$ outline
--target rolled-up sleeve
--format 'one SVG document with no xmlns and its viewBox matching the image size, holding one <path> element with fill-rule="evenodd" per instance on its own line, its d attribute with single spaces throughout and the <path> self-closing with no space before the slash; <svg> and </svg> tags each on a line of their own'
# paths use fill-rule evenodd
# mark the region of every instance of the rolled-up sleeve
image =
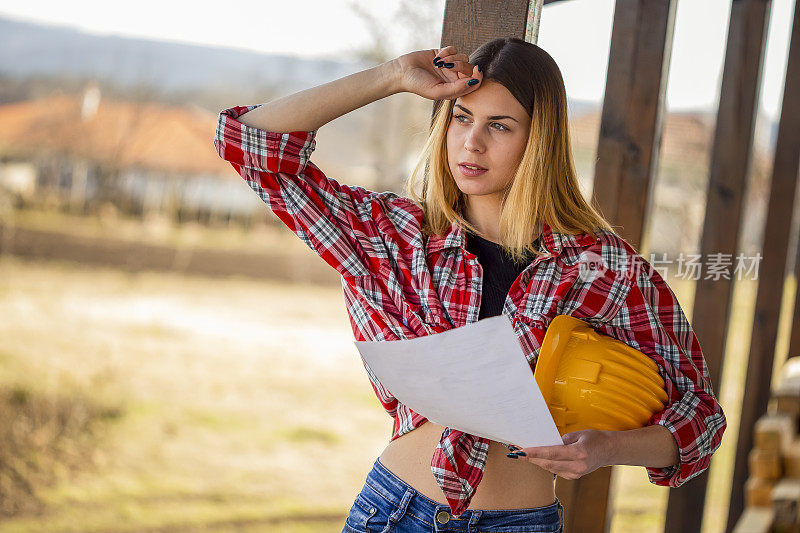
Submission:
<svg viewBox="0 0 800 533">
<path fill-rule="evenodd" d="M 372 211 L 383 204 L 371 201 L 379 194 L 360 187 L 342 184 L 324 174 L 310 159 L 316 143 L 316 130 L 279 133 L 251 127 L 237 120 L 239 116 L 262 105 L 238 106 L 220 112 L 214 142 L 218 155 L 228 161 L 282 222 L 323 259 L 345 277 L 368 275 L 371 266 L 369 248 L 382 240 Z"/>
<path fill-rule="evenodd" d="M 613 319 L 601 325 L 598 329 L 620 340 L 651 357 L 657 364 L 659 372 L 665 382 L 668 401 L 666 408 L 650 417 L 648 425 L 658 424 L 667 428 L 675 438 L 679 451 L 680 460 L 678 464 L 663 468 L 645 467 L 651 483 L 662 486 L 677 487 L 708 469 L 712 455 L 720 445 L 727 424 L 725 415 L 713 391 L 706 363 L 698 340 L 673 292 L 657 271 L 648 266 L 637 277 L 622 306 Z"/>
</svg>

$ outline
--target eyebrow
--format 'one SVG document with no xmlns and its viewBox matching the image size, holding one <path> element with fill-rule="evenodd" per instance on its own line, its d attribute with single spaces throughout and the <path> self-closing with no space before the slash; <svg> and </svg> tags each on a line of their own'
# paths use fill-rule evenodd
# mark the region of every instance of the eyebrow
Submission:
<svg viewBox="0 0 800 533">
<path fill-rule="evenodd" d="M 519 122 L 518 120 L 513 117 L 505 115 L 496 115 L 488 117 L 488 119 L 493 120 L 506 119 L 506 118 L 516 121 L 514 122 Z M 473 113 L 469 110 L 463 106 L 459 104 L 455 104 L 454 107 L 457 107 L 461 109 L 468 114 L 472 116 L 473 116 Z"/>
</svg>

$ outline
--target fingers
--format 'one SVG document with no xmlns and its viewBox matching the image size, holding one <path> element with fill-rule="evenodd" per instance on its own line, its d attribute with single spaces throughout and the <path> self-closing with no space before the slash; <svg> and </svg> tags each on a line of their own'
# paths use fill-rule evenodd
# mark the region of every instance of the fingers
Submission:
<svg viewBox="0 0 800 533">
<path fill-rule="evenodd" d="M 445 58 L 450 59 L 451 68 L 440 66 L 434 68 L 444 81 L 434 88 L 429 97 L 436 100 L 445 99 L 454 99 L 465 95 L 479 88 L 483 79 L 483 75 L 476 66 L 463 59 L 469 59 L 463 54 L 456 53 L 455 47 L 446 47 L 440 50 L 444 55 L 439 56 L 442 60 L 441 65 L 448 62 Z"/>
<path fill-rule="evenodd" d="M 448 54 L 439 56 L 442 60 L 446 62 L 450 62 L 459 61 L 464 63 L 468 63 L 469 59 L 467 55 L 462 53 L 463 54 Z"/>
<path fill-rule="evenodd" d="M 454 67 L 449 67 L 456 71 L 468 76 L 472 74 L 474 65 L 470 64 L 468 55 L 459 52 L 455 46 L 449 45 L 451 46 L 446 46 L 436 51 L 436 57 L 442 60 L 442 63 L 453 63 Z"/>
<path fill-rule="evenodd" d="M 471 76 L 474 70 L 474 66 L 467 62 L 462 61 L 444 60 L 444 64 L 440 63 L 442 69 L 446 69 L 459 74 L 466 76 Z M 445 65 L 452 65 L 451 67 L 443 66 Z"/>
<path fill-rule="evenodd" d="M 443 48 L 442 48 L 437 51 L 437 55 L 442 58 L 442 54 L 444 54 L 451 55 L 456 53 L 457 51 L 455 47 L 456 46 L 447 46 Z"/>
<path fill-rule="evenodd" d="M 574 446 L 558 445 L 551 446 L 541 446 L 524 448 L 520 451 L 525 451 L 529 458 L 533 458 L 546 460 L 565 461 L 575 460 L 580 458 L 580 453 Z"/>
</svg>

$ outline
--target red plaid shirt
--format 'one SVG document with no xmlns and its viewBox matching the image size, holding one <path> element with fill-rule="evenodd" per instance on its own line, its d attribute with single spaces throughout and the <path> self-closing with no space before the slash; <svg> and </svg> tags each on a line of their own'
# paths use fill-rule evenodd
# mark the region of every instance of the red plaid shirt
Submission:
<svg viewBox="0 0 800 533">
<path fill-rule="evenodd" d="M 235 119 L 258 105 L 235 107 L 221 111 L 214 141 L 219 156 L 228 161 L 284 224 L 341 275 L 344 295 L 356 340 L 401 340 L 436 333 L 477 321 L 479 313 L 483 270 L 476 257 L 465 249 L 464 230 L 454 222 L 447 234 L 423 238 L 420 229 L 423 211 L 412 200 L 389 191 L 376 192 L 340 183 L 326 176 L 309 158 L 315 147 L 316 130 L 279 133 L 249 127 Z M 616 338 L 652 357 L 665 381 L 670 403 L 648 423 L 663 425 L 675 436 L 680 452 L 680 464 L 665 468 L 645 467 L 651 483 L 675 488 L 706 470 L 727 426 L 725 415 L 715 397 L 699 343 L 676 298 L 662 277 L 617 234 L 599 230 L 596 240 L 586 233 L 575 235 L 557 233 L 545 224 L 536 244 L 546 255 L 535 258 L 513 283 L 502 310 L 510 319 L 532 369 L 548 324 L 557 314 L 568 314 L 584 320 L 599 331 Z M 489 440 L 446 427 L 431 458 L 431 469 L 455 516 L 467 509 L 484 472 Z M 428 420 L 397 401 L 364 363 L 376 396 L 394 421 L 392 440 L 420 426 Z M 589 258 L 601 258 L 605 268 L 588 277 L 580 267 Z"/>
</svg>

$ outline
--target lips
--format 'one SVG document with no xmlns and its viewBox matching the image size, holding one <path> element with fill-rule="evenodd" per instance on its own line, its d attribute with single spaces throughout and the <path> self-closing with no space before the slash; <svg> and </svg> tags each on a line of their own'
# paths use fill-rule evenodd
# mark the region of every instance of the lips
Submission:
<svg viewBox="0 0 800 533">
<path fill-rule="evenodd" d="M 487 172 L 487 169 L 471 169 L 463 164 L 459 164 L 458 167 L 459 171 L 463 176 L 470 177 L 476 177 L 482 175 Z"/>
<path fill-rule="evenodd" d="M 486 168 L 476 164 L 468 162 L 459 162 L 459 165 L 465 166 L 469 166 L 477 168 L 479 170 L 487 170 Z"/>
</svg>

